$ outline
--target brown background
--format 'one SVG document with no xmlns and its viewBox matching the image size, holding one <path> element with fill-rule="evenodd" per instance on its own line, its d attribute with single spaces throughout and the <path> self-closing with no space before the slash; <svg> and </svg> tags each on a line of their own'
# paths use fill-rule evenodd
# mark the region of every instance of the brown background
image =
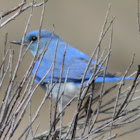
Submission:
<svg viewBox="0 0 140 140">
<path fill-rule="evenodd" d="M 139 56 L 140 46 L 139 47 L 140 40 L 138 35 L 137 14 L 137 1 L 131 0 L 103 0 L 105 1 L 99 0 L 50 0 L 46 5 L 45 17 L 44 19 L 43 28 L 48 30 L 52 30 L 53 24 L 55 25 L 55 33 L 57 34 L 64 40 L 71 45 L 77 48 L 86 54 L 90 56 L 91 53 L 94 49 L 97 43 L 102 26 L 105 18 L 106 12 L 108 8 L 109 3 L 113 4 L 112 5 L 110 16 L 110 20 L 112 16 L 116 16 L 114 24 L 113 47 L 110 60 L 108 69 L 111 71 L 124 73 L 127 67 L 129 66 L 133 53 L 136 52 L 135 62 L 130 72 L 132 72 L 136 70 L 139 63 L 140 55 Z M 2 50 L 1 50 L 3 46 L 5 33 L 8 32 L 8 40 L 16 40 L 21 39 L 30 13 L 29 9 L 20 16 L 0 30 L 0 55 L 2 54 Z M 30 31 L 38 29 L 40 20 L 41 8 L 37 8 L 33 10 L 33 15 L 29 30 Z M 19 2 L 19 0 L 13 0 L 15 1 L 7 0 L 1 0 L 0 5 L 0 11 L 4 12 L 11 8 L 16 6 Z M 48 118 L 47 112 L 48 112 L 46 108 L 48 108 L 47 103 L 42 110 L 41 119 L 39 132 L 41 132 L 46 128 L 48 128 L 48 122 L 44 121 Z M 33 99 L 33 111 L 37 107 L 44 94 L 42 90 L 39 88 L 36 93 Z M 20 69 L 19 75 L 22 75 L 26 70 L 32 57 L 29 52 L 24 60 L 23 64 Z M 127 139 L 132 139 L 139 140 L 139 135 L 138 131 L 120 138 L 124 140 Z M 13 49 L 15 49 L 15 55 L 14 60 L 16 61 L 18 54 L 19 49 L 17 46 L 13 46 Z M 108 47 L 108 39 L 105 39 L 102 47 Z M 72 114 L 69 114 L 64 121 L 66 122 L 71 119 Z M 28 120 L 24 120 L 22 127 L 28 123 Z M 140 122 L 138 121 L 134 125 L 140 126 Z"/>
</svg>

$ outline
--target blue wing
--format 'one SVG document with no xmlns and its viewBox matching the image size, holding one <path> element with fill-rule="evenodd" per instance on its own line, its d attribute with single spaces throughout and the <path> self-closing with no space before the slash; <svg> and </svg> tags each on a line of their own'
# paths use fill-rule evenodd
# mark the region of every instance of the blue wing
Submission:
<svg viewBox="0 0 140 140">
<path fill-rule="evenodd" d="M 66 44 L 63 40 L 60 39 L 58 45 L 56 55 L 55 64 L 54 69 L 51 69 L 51 65 L 53 64 L 55 52 L 56 42 L 58 40 L 54 39 L 53 39 L 49 45 L 47 50 L 42 60 L 36 75 L 35 80 L 37 83 L 48 73 L 43 82 L 46 83 L 47 83 L 51 82 L 52 76 L 52 70 L 53 72 L 53 82 L 55 82 L 60 78 L 63 61 L 64 52 Z M 87 66 L 88 62 L 90 58 L 83 53 L 78 50 L 74 48 L 69 45 L 67 45 L 63 71 L 62 78 L 62 82 L 64 82 L 67 74 L 68 69 L 70 68 L 70 70 L 67 78 L 67 82 L 81 82 L 83 75 Z M 105 80 L 105 82 L 111 82 L 120 81 L 121 79 L 121 77 L 114 77 L 107 74 Z M 89 68 L 85 77 L 85 81 L 89 79 L 92 73 L 91 71 L 93 68 L 95 62 L 93 60 L 92 62 L 89 67 Z M 102 73 L 96 80 L 96 82 L 102 82 L 103 80 Z M 35 65 L 32 72 L 34 73 L 38 65 L 40 60 L 38 60 L 35 64 Z M 49 70 L 49 73 L 48 72 Z"/>
<path fill-rule="evenodd" d="M 68 69 L 70 68 L 70 69 L 67 80 L 68 82 L 73 81 L 81 81 L 83 75 L 88 63 L 89 59 L 89 57 L 85 55 L 85 54 L 74 48 L 69 45 L 67 45 L 66 53 L 64 63 L 64 65 L 62 77 L 62 82 L 64 82 L 67 74 Z M 48 47 L 48 49 L 45 54 L 42 60 L 37 73 L 36 76 L 36 82 L 39 82 L 48 71 L 53 63 L 54 59 L 56 42 L 53 40 L 52 40 Z M 53 78 L 53 82 L 54 82 L 60 78 L 61 71 L 62 67 L 63 61 L 64 52 L 66 43 L 64 41 L 60 40 L 58 45 L 56 54 L 55 65 L 53 70 L 54 72 Z M 51 81 L 52 77 L 52 68 L 44 80 L 46 83 Z M 91 75 L 91 70 L 87 72 L 85 79 L 86 81 Z M 40 60 L 38 60 L 35 64 L 34 68 L 32 72 L 34 73 L 38 65 Z M 90 70 L 92 66 L 93 68 L 94 62 L 94 61 L 92 61 L 91 65 L 89 68 Z"/>
</svg>

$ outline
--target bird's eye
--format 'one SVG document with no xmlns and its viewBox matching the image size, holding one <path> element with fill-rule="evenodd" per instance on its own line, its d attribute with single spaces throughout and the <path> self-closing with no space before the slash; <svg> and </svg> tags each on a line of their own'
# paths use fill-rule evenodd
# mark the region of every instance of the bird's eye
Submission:
<svg viewBox="0 0 140 140">
<path fill-rule="evenodd" d="M 31 39 L 31 41 L 36 41 L 37 39 L 37 37 L 36 36 L 32 36 Z"/>
</svg>

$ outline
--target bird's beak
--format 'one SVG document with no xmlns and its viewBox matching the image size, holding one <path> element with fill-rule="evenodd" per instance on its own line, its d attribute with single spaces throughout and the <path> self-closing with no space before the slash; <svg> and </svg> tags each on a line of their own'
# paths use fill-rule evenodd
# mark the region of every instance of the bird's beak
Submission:
<svg viewBox="0 0 140 140">
<path fill-rule="evenodd" d="M 15 40 L 13 41 L 9 42 L 13 44 L 21 45 L 22 40 Z"/>
</svg>

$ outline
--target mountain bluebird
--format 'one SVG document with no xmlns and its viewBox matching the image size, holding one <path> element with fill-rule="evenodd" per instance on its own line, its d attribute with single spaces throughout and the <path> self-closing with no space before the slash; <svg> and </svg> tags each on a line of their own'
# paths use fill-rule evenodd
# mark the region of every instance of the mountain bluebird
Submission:
<svg viewBox="0 0 140 140">
<path fill-rule="evenodd" d="M 47 47 L 44 55 L 37 72 L 35 78 L 35 82 L 38 83 L 44 77 L 46 73 L 48 73 L 44 80 L 43 81 L 40 85 L 45 91 L 49 90 L 51 81 L 56 84 L 55 85 L 52 91 L 52 97 L 55 98 L 57 97 L 60 76 L 62 78 L 61 81 L 61 85 L 59 95 L 63 90 L 64 86 L 65 85 L 65 88 L 62 99 L 62 107 L 59 101 L 59 110 L 63 110 L 62 109 L 80 90 L 81 82 L 88 63 L 90 59 L 90 58 L 83 53 L 69 45 L 58 36 L 54 34 L 52 37 L 52 32 L 45 30 L 41 30 L 40 35 L 40 39 L 39 48 L 37 53 L 38 57 L 40 54 L 40 59 L 37 60 L 35 64 L 32 73 L 35 73 L 41 58 L 41 53 L 45 47 Z M 37 48 L 38 38 L 39 32 L 40 31 L 36 30 L 29 33 L 25 36 L 24 44 L 27 48 L 30 43 L 31 43 L 29 49 L 33 56 L 35 56 Z M 113 74 L 110 72 L 106 72 L 105 81 L 106 82 L 115 82 L 119 81 L 123 78 L 121 77 L 117 77 Z M 92 60 L 84 79 L 84 85 L 85 85 L 91 76 L 93 72 L 95 61 Z M 100 85 L 103 80 L 103 72 L 100 72 L 97 77 L 95 81 L 95 90 L 99 89 Z M 19 44 L 21 44 L 21 41 L 12 41 L 12 43 Z M 126 77 L 126 79 L 131 79 L 131 77 Z M 64 59 L 64 54 L 66 48 L 65 58 Z M 54 66 L 52 69 L 51 67 L 54 62 Z M 65 84 L 64 84 L 66 79 L 67 81 L 66 86 Z M 63 66 L 63 74 L 62 71 L 62 64 Z M 105 69 L 102 66 L 101 69 Z M 68 74 L 68 70 L 69 68 L 69 72 Z M 49 43 L 48 45 L 46 44 Z M 52 77 L 53 74 L 53 79 Z"/>
</svg>

